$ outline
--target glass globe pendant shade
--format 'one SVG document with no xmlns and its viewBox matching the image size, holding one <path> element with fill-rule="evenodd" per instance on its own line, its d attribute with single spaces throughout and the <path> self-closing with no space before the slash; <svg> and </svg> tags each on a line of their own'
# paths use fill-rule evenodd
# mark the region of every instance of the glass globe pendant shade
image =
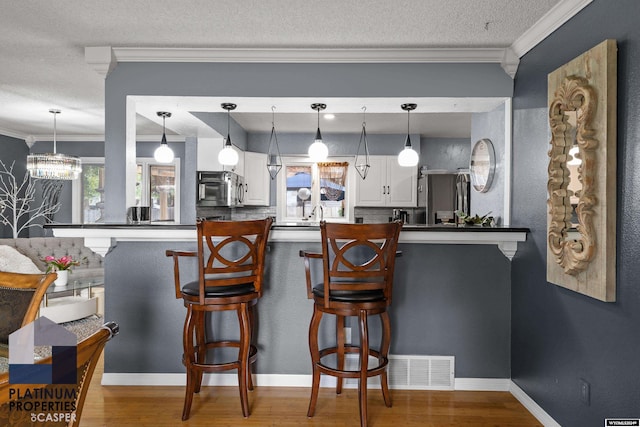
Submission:
<svg viewBox="0 0 640 427">
<path fill-rule="evenodd" d="M 165 141 L 154 151 L 154 158 L 156 162 L 161 163 L 171 163 L 174 159 L 174 153 L 172 149 L 168 145 Z"/>
<path fill-rule="evenodd" d="M 398 165 L 405 167 L 412 167 L 417 165 L 419 161 L 419 157 L 416 151 L 410 147 L 406 147 L 398 154 Z"/>
<path fill-rule="evenodd" d="M 412 167 L 417 165 L 419 161 L 419 156 L 415 150 L 413 150 L 410 139 L 409 134 L 407 136 L 404 148 L 398 155 L 398 164 L 403 167 Z"/>
<path fill-rule="evenodd" d="M 239 158 L 238 154 L 232 147 L 230 143 L 229 144 L 225 144 L 224 148 L 219 152 L 218 157 L 218 161 L 221 165 L 228 166 L 232 166 L 237 165 Z"/>
<path fill-rule="evenodd" d="M 308 154 L 310 158 L 313 162 L 321 162 L 326 160 L 328 156 L 328 147 L 323 143 L 320 133 L 319 128 L 316 135 L 316 138 L 313 143 L 309 146 L 308 150 Z"/>
</svg>

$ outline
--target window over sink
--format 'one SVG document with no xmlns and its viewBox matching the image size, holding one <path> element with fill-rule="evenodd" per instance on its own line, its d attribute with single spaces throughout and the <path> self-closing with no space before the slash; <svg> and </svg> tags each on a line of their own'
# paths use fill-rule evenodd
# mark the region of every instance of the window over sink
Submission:
<svg viewBox="0 0 640 427">
<path fill-rule="evenodd" d="M 281 222 L 296 222 L 305 221 L 316 222 L 322 219 L 339 222 L 349 222 L 353 216 L 355 177 L 354 169 L 350 166 L 351 158 L 333 158 L 326 162 L 312 163 L 306 158 L 300 158 L 289 157 L 283 159 L 283 169 L 278 175 L 278 187 L 277 220 Z"/>
<path fill-rule="evenodd" d="M 151 221 L 169 221 L 179 223 L 180 190 L 179 179 L 179 159 L 175 159 L 171 164 L 160 164 L 151 158 L 137 158 L 136 192 L 136 205 L 151 207 Z M 72 182 L 72 223 L 98 223 L 102 222 L 104 207 L 104 158 L 82 158 L 83 169 L 80 178 Z"/>
</svg>

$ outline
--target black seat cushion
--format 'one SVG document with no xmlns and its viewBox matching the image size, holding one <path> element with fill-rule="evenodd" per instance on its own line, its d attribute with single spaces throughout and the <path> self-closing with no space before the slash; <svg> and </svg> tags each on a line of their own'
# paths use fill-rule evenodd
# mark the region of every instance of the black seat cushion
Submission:
<svg viewBox="0 0 640 427">
<path fill-rule="evenodd" d="M 205 298 L 227 297 L 244 295 L 256 292 L 253 283 L 242 284 L 229 286 L 211 286 L 205 288 Z M 199 296 L 199 281 L 194 281 L 186 284 L 182 289 L 183 293 L 190 296 Z"/>
<path fill-rule="evenodd" d="M 330 292 L 330 299 L 334 301 L 345 302 L 351 302 L 355 303 L 362 302 L 366 302 L 383 301 L 385 298 L 382 290 L 370 290 L 354 291 L 346 290 L 334 291 L 336 290 Z M 318 297 L 324 298 L 324 287 L 322 283 L 313 287 L 313 294 Z"/>
</svg>

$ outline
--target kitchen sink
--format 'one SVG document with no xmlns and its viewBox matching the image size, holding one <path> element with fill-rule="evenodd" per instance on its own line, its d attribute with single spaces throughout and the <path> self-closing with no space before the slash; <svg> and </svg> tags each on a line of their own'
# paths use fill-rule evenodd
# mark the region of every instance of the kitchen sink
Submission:
<svg viewBox="0 0 640 427">
<path fill-rule="evenodd" d="M 311 221 L 300 221 L 296 222 L 285 222 L 278 225 L 293 226 L 319 226 L 319 222 Z"/>
</svg>

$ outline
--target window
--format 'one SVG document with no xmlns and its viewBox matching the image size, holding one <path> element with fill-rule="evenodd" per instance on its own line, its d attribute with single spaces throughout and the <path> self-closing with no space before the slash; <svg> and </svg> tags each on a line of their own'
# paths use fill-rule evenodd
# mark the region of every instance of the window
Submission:
<svg viewBox="0 0 640 427">
<path fill-rule="evenodd" d="M 153 159 L 139 158 L 137 162 L 136 197 L 136 206 L 151 206 L 151 221 L 168 221 L 179 222 L 179 159 L 175 159 L 172 164 L 157 164 Z M 103 221 L 104 199 L 104 158 L 82 158 L 83 170 L 80 179 L 73 181 L 72 188 L 73 208 L 72 219 L 73 223 L 98 223 Z"/>
<path fill-rule="evenodd" d="M 278 204 L 277 208 L 278 222 L 307 220 L 316 221 L 322 218 L 331 221 L 349 221 L 353 214 L 353 199 L 355 192 L 352 187 L 354 183 L 354 174 L 349 162 L 342 159 L 315 164 L 301 158 L 283 158 L 283 169 L 278 175 Z"/>
</svg>

